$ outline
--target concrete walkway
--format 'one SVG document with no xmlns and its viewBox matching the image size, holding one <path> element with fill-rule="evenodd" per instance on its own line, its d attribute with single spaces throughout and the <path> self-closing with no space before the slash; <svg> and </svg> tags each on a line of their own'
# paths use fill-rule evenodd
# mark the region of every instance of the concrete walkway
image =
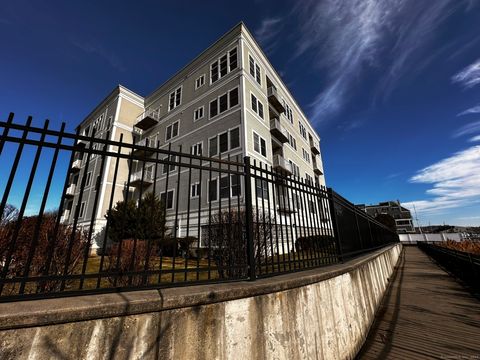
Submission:
<svg viewBox="0 0 480 360">
<path fill-rule="evenodd" d="M 381 307 L 364 346 L 358 355 L 358 359 L 430 359 L 434 358 L 443 359 L 480 359 L 480 301 L 469 294 L 447 273 L 436 265 L 431 259 L 415 246 L 405 246 L 403 254 L 399 261 L 398 266 L 390 287 L 386 294 Z"/>
</svg>

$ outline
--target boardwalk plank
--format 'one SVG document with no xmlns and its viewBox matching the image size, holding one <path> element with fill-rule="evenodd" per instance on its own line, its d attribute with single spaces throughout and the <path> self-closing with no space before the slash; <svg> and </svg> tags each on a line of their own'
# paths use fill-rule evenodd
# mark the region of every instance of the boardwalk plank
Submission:
<svg viewBox="0 0 480 360">
<path fill-rule="evenodd" d="M 367 339 L 357 358 L 362 359 L 394 359 L 465 358 L 469 357 L 474 358 L 480 356 L 480 301 L 472 296 L 446 272 L 439 267 L 417 247 L 407 246 L 404 250 L 390 287 L 386 294 Z"/>
</svg>

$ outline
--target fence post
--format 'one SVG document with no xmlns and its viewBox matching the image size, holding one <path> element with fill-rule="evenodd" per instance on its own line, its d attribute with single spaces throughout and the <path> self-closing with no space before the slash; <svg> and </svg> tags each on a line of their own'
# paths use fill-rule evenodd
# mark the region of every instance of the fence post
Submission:
<svg viewBox="0 0 480 360">
<path fill-rule="evenodd" d="M 340 262 L 343 262 L 343 253 L 341 243 L 340 234 L 338 228 L 338 224 L 335 211 L 334 196 L 332 188 L 327 188 L 327 190 L 330 212 L 330 216 L 331 218 L 333 231 L 336 244 L 337 251 L 337 255 Z"/>
<path fill-rule="evenodd" d="M 251 170 L 250 157 L 246 156 L 244 159 L 244 168 L 245 190 L 245 207 L 246 217 L 245 232 L 247 244 L 247 252 L 248 274 L 250 282 L 256 280 L 256 273 L 254 251 L 255 251 L 254 247 L 253 236 L 254 238 L 253 229 L 253 212 L 252 203 L 251 174 Z"/>
</svg>

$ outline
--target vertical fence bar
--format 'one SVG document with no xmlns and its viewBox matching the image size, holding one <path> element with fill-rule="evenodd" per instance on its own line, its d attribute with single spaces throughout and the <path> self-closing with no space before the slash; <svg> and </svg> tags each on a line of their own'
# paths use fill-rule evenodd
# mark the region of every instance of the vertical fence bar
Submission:
<svg viewBox="0 0 480 360">
<path fill-rule="evenodd" d="M 338 223 L 335 210 L 335 203 L 333 190 L 330 188 L 327 189 L 328 199 L 329 197 L 330 216 L 332 224 L 333 231 L 336 244 L 337 255 L 340 262 L 343 262 L 343 255 L 342 246 L 339 229 L 338 227 Z"/>
<path fill-rule="evenodd" d="M 8 117 L 6 124 L 4 126 L 3 133 L 1 137 L 0 138 L 0 155 L 2 154 L 4 145 L 6 141 L 6 136 L 7 138 L 8 133 L 14 117 L 14 113 L 11 112 Z M 3 214 L 3 210 L 1 213 L 0 214 Z"/>
<path fill-rule="evenodd" d="M 246 216 L 245 231 L 247 246 L 247 252 L 248 272 L 249 280 L 254 281 L 256 278 L 256 276 L 253 236 L 254 236 L 253 229 L 253 216 L 252 199 L 251 168 L 250 157 L 246 156 L 244 159 L 244 168 L 245 176 L 244 174 L 245 184 L 245 200 Z"/>
</svg>

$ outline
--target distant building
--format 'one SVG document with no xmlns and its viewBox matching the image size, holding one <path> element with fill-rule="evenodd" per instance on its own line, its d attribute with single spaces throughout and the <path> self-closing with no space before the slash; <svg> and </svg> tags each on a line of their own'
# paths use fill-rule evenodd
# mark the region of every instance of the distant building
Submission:
<svg viewBox="0 0 480 360">
<path fill-rule="evenodd" d="M 373 205 L 369 205 L 361 204 L 356 206 L 367 212 L 371 216 L 375 217 L 379 214 L 387 214 L 393 217 L 396 223 L 397 233 L 414 233 L 415 230 L 412 217 L 410 211 L 402 206 L 398 200 L 394 201 L 381 202 L 378 204 Z"/>
</svg>

